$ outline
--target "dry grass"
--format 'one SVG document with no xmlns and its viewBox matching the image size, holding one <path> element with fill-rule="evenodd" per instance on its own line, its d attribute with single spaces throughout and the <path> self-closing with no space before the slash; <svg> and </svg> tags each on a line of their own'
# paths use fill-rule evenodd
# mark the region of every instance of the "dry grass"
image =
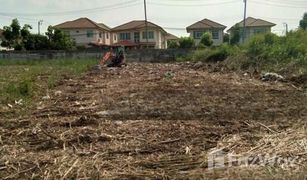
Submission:
<svg viewBox="0 0 307 180">
<path fill-rule="evenodd" d="M 50 91 L 50 100 L 37 100 L 33 109 L 29 109 L 31 115 L 8 119 L 0 118 L 0 177 L 4 179 L 23 179 L 28 178 L 51 179 L 178 179 L 224 178 L 235 179 L 268 179 L 294 177 L 305 177 L 304 168 L 306 157 L 306 132 L 304 127 L 306 114 L 305 94 L 288 84 L 276 83 L 264 83 L 255 79 L 229 72 L 216 72 L 215 67 L 196 68 L 186 64 L 131 64 L 123 69 L 105 69 L 98 73 L 91 72 L 83 77 L 64 81 L 63 84 Z M 219 148 L 229 154 L 252 157 L 262 156 L 271 153 L 283 158 L 295 157 L 299 156 L 299 162 L 292 167 L 285 166 L 283 163 L 263 166 L 257 161 L 253 167 L 241 167 L 237 161 L 231 161 L 233 167 L 212 170 L 208 169 L 208 154 L 212 148 Z"/>
</svg>

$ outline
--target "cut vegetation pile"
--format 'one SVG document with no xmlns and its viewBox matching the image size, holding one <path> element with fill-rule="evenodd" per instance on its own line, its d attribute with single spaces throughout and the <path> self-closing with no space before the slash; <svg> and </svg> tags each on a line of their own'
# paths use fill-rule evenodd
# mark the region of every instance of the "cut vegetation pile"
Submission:
<svg viewBox="0 0 307 180">
<path fill-rule="evenodd" d="M 281 174 L 293 178 L 306 178 L 304 167 L 306 156 L 306 136 L 305 129 L 306 109 L 305 94 L 290 84 L 275 82 L 264 82 L 231 72 L 218 72 L 214 66 L 206 66 L 198 67 L 190 63 L 179 63 L 175 64 L 131 64 L 121 69 L 104 69 L 98 73 L 91 72 L 79 78 L 64 78 L 55 89 L 48 91 L 50 98 L 36 98 L 28 113 L 21 117 L 9 118 L 0 118 L 0 178 L 7 179 L 41 178 L 52 179 L 64 178 L 91 179 L 106 178 L 122 179 L 167 178 L 215 178 L 219 177 L 278 178 Z M 213 148 L 221 149 L 228 154 L 255 156 L 273 152 L 282 157 L 287 158 L 300 156 L 292 168 L 283 168 L 283 164 L 267 165 L 263 168 L 260 163 L 248 168 L 235 164 L 231 167 L 220 170 L 209 170 L 208 165 L 208 156 Z M 5 113 L 11 111 L 6 109 Z"/>
</svg>

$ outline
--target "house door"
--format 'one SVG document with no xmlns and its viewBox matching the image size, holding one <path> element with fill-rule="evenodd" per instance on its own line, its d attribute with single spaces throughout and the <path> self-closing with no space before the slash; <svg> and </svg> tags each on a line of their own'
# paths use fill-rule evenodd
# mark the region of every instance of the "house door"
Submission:
<svg viewBox="0 0 307 180">
<path fill-rule="evenodd" d="M 139 43 L 140 41 L 140 32 L 134 32 L 134 41 L 135 43 Z"/>
</svg>

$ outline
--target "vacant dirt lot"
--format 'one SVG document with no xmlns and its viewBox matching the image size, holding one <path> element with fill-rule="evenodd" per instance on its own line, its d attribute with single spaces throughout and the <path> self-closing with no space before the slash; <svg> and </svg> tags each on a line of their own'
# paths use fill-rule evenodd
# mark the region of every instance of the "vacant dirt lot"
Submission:
<svg viewBox="0 0 307 180">
<path fill-rule="evenodd" d="M 0 119 L 0 178 L 9 179 L 36 178 L 57 179 L 61 178 L 96 179 L 133 179 L 154 178 L 162 179 L 185 178 L 250 177 L 259 177 L 256 173 L 255 169 L 262 175 L 263 169 L 256 166 L 247 170 L 237 167 L 230 168 L 219 171 L 208 170 L 208 151 L 216 147 L 221 148 L 226 152 L 242 153 L 247 152 L 257 154 L 270 150 L 283 157 L 290 157 L 299 156 L 301 164 L 295 166 L 301 167 L 305 160 L 307 142 L 304 127 L 306 115 L 306 98 L 303 92 L 290 84 L 273 82 L 262 82 L 249 76 L 245 76 L 206 65 L 197 67 L 191 64 L 131 64 L 127 67 L 116 69 L 104 69 L 99 72 L 92 71 L 78 79 L 66 79 L 55 89 L 49 92 L 50 99 L 47 97 L 35 100 L 35 107 L 30 110 L 29 116 L 12 119 Z M 275 163 L 274 167 L 290 173 L 299 172 L 301 168 L 290 169 Z M 276 171 L 265 176 L 275 177 L 282 171 Z M 294 127 L 299 131 L 293 131 Z"/>
</svg>

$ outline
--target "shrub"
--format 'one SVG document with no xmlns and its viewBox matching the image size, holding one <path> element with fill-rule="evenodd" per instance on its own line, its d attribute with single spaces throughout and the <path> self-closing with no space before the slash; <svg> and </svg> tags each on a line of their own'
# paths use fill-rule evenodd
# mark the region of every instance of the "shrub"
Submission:
<svg viewBox="0 0 307 180">
<path fill-rule="evenodd" d="M 193 53 L 192 57 L 192 61 L 206 61 L 207 58 L 209 54 L 209 50 L 207 49 L 203 49 L 201 50 L 197 50 Z"/>
<path fill-rule="evenodd" d="M 23 50 L 23 46 L 21 44 L 17 44 L 14 46 L 14 50 L 19 51 Z"/>
<path fill-rule="evenodd" d="M 197 47 L 197 49 L 205 49 L 206 47 L 204 44 L 200 43 L 199 43 Z"/>
<path fill-rule="evenodd" d="M 235 46 L 232 46 L 224 44 L 222 46 L 216 47 L 203 49 L 199 49 L 194 52 L 192 56 L 192 61 L 197 61 L 210 62 L 214 62 L 223 61 L 228 57 L 231 55 L 233 55 L 239 53 L 240 50 Z"/>
<path fill-rule="evenodd" d="M 218 48 L 212 51 L 211 51 L 206 60 L 208 62 L 216 62 L 225 60 L 230 54 L 230 52 L 228 48 L 229 47 L 223 46 L 222 46 Z"/>
<path fill-rule="evenodd" d="M 273 44 L 278 42 L 279 38 L 276 34 L 270 33 L 268 33 L 264 35 L 264 40 L 265 44 L 272 45 L 273 45 Z"/>
<path fill-rule="evenodd" d="M 230 43 L 234 45 L 234 44 L 238 44 L 240 42 L 241 34 L 241 29 L 237 23 L 233 28 L 233 30 L 232 28 L 233 34 L 230 39 Z"/>
<path fill-rule="evenodd" d="M 247 51 L 250 56 L 254 57 L 259 56 L 264 53 L 265 49 L 266 51 L 266 46 L 265 39 L 263 35 L 257 35 L 255 36 L 248 42 L 247 47 Z"/>
<path fill-rule="evenodd" d="M 285 75 L 288 73 L 295 74 L 307 73 L 307 31 L 302 30 L 298 30 L 289 32 L 286 36 L 279 36 L 272 34 L 265 34 L 257 35 L 250 39 L 242 48 L 242 52 L 240 57 L 231 57 L 227 63 L 231 63 L 231 61 L 236 61 L 240 69 L 255 69 L 259 72 L 263 70 L 276 72 Z M 237 58 L 241 58 L 245 60 L 239 61 L 234 59 Z M 214 57 L 220 57 L 215 55 L 214 53 Z M 247 58 L 242 58 L 244 56 Z"/>
<path fill-rule="evenodd" d="M 179 48 L 179 43 L 176 41 L 168 41 L 168 49 L 175 49 Z"/>
<path fill-rule="evenodd" d="M 205 32 L 202 36 L 200 42 L 200 44 L 202 44 L 208 47 L 212 46 L 213 42 L 212 38 L 212 34 L 208 32 Z"/>
<path fill-rule="evenodd" d="M 187 49 L 195 47 L 195 40 L 193 38 L 189 37 L 181 37 L 179 40 L 179 47 L 182 48 Z"/>
</svg>

